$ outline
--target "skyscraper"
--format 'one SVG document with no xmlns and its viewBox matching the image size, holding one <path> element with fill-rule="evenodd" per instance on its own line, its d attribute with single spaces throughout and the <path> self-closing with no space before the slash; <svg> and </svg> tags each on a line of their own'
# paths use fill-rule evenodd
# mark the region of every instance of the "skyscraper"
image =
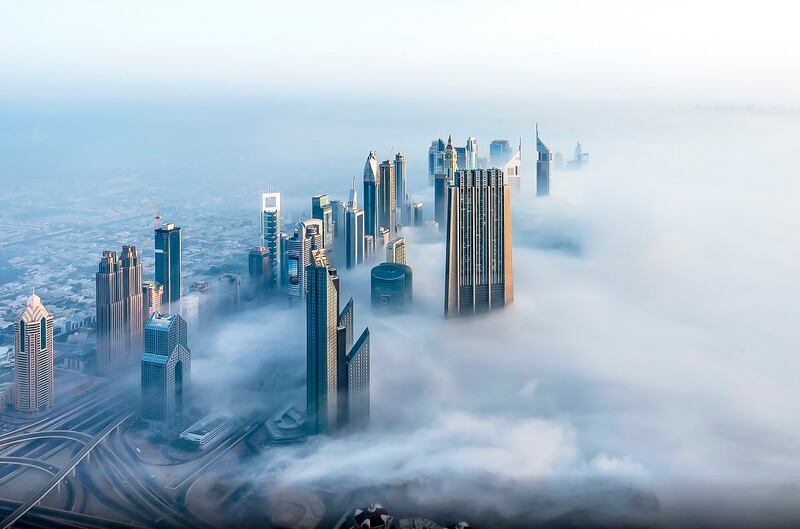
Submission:
<svg viewBox="0 0 800 529">
<path fill-rule="evenodd" d="M 552 159 L 552 153 L 541 140 L 538 133 L 538 124 L 535 129 L 537 157 L 536 172 L 536 192 L 537 196 L 548 196 L 550 192 L 550 163 Z"/>
<path fill-rule="evenodd" d="M 353 343 L 353 330 L 354 324 L 353 303 L 353 299 L 351 298 L 338 315 L 337 324 L 337 414 L 337 427 L 342 428 L 346 426 L 347 422 L 348 409 L 347 394 L 348 390 L 347 383 L 347 354 L 351 350 Z"/>
<path fill-rule="evenodd" d="M 310 263 L 312 247 L 318 249 L 322 249 L 322 230 L 321 221 L 314 219 L 308 219 L 297 223 L 292 236 L 286 243 L 286 253 L 285 258 L 287 262 L 288 296 L 294 299 L 303 299 L 307 287 L 305 281 L 305 268 Z"/>
<path fill-rule="evenodd" d="M 453 184 L 448 190 L 448 208 L 445 292 L 445 315 L 450 317 L 488 311 L 511 303 L 513 299 L 512 249 L 511 242 L 511 206 L 509 188 L 504 184 L 502 172 L 497 169 L 458 171 Z"/>
<path fill-rule="evenodd" d="M 397 210 L 396 219 L 401 225 L 405 225 L 407 221 L 404 216 L 405 212 L 405 205 L 407 201 L 407 161 L 405 155 L 397 153 L 394 160 L 395 176 L 395 186 L 396 206 Z"/>
<path fill-rule="evenodd" d="M 380 225 L 380 202 L 378 185 L 380 185 L 379 168 L 375 152 L 371 150 L 365 164 L 364 173 L 364 195 L 363 199 L 364 203 L 364 211 L 365 235 L 370 235 L 374 238 L 378 232 Z"/>
<path fill-rule="evenodd" d="M 407 222 L 409 226 L 413 226 L 418 227 L 423 226 L 424 222 L 423 213 L 423 202 L 409 202 L 407 205 L 408 212 L 407 215 Z"/>
<path fill-rule="evenodd" d="M 429 179 L 429 184 L 434 184 L 435 175 L 444 172 L 444 158 L 445 144 L 442 139 L 432 140 L 429 150 L 428 157 Z"/>
<path fill-rule="evenodd" d="M 393 160 L 385 160 L 379 165 L 378 208 L 379 213 L 378 224 L 378 228 L 387 228 L 391 234 L 396 233 L 397 202 L 396 197 L 395 167 Z"/>
<path fill-rule="evenodd" d="M 231 273 L 222 273 L 219 278 L 216 302 L 215 313 L 223 316 L 232 314 L 239 310 L 241 277 L 237 274 Z"/>
<path fill-rule="evenodd" d="M 364 260 L 365 255 L 364 224 L 364 212 L 357 209 L 347 209 L 346 214 L 346 241 L 345 245 L 346 249 L 346 267 L 349 269 L 361 264 Z"/>
<path fill-rule="evenodd" d="M 155 229 L 155 280 L 164 286 L 164 296 L 161 304 L 168 306 L 179 299 L 181 295 L 182 267 L 182 241 L 181 228 L 171 223 Z"/>
<path fill-rule="evenodd" d="M 125 316 L 127 347 L 125 363 L 133 362 L 143 348 L 143 330 L 144 326 L 143 307 L 143 267 L 141 263 L 135 246 L 123 245 L 121 257 L 123 280 L 123 296 L 125 300 Z"/>
<path fill-rule="evenodd" d="M 261 235 L 262 241 L 261 245 L 267 248 L 268 252 L 269 260 L 272 272 L 269 284 L 272 287 L 278 287 L 281 283 L 281 266 L 282 254 L 280 245 L 281 229 L 281 206 L 280 202 L 281 196 L 279 192 L 267 192 L 262 194 L 261 205 Z"/>
<path fill-rule="evenodd" d="M 143 282 L 143 322 L 146 322 L 154 312 L 160 312 L 161 306 L 161 302 L 164 290 L 163 285 L 154 281 Z"/>
<path fill-rule="evenodd" d="M 346 383 L 347 391 L 347 427 L 351 429 L 358 429 L 366 427 L 369 421 L 370 413 L 370 338 L 369 329 L 365 328 L 361 335 L 347 355 L 347 379 Z"/>
<path fill-rule="evenodd" d="M 412 269 L 404 264 L 392 262 L 386 262 L 373 267 L 371 271 L 371 303 L 373 308 L 398 307 L 411 304 L 413 297 L 413 276 Z"/>
<path fill-rule="evenodd" d="M 191 385 L 191 353 L 188 347 L 187 325 L 181 316 L 175 314 L 167 316 L 155 312 L 145 325 L 144 353 L 141 358 L 141 417 L 153 427 L 166 430 L 180 424 L 188 409 Z"/>
<path fill-rule="evenodd" d="M 456 157 L 456 164 L 458 169 L 466 169 L 467 160 L 466 147 L 455 147 Z"/>
<path fill-rule="evenodd" d="M 493 140 L 490 144 L 490 163 L 493 168 L 499 168 L 503 167 L 512 155 L 512 149 L 510 140 Z"/>
<path fill-rule="evenodd" d="M 465 149 L 466 159 L 466 169 L 469 170 L 478 168 L 478 151 L 477 138 L 474 136 L 470 136 L 467 141 Z"/>
<path fill-rule="evenodd" d="M 329 267 L 325 251 L 320 249 L 312 252 L 311 261 L 306 269 L 308 289 L 307 294 L 307 414 L 306 423 L 310 434 L 330 433 L 336 430 L 338 424 L 337 411 L 337 355 L 338 296 L 333 276 Z"/>
<path fill-rule="evenodd" d="M 35 412 L 52 406 L 54 402 L 54 363 L 53 318 L 44 307 L 36 294 L 32 293 L 28 299 L 26 308 L 14 324 L 15 374 L 15 385 L 14 398 L 16 410 L 20 412 Z"/>
<path fill-rule="evenodd" d="M 251 288 L 255 293 L 257 297 L 263 297 L 267 289 L 270 282 L 272 271 L 269 259 L 269 252 L 267 248 L 263 246 L 257 246 L 249 249 L 248 256 L 248 272 Z"/>
<path fill-rule="evenodd" d="M 322 221 L 322 236 L 323 246 L 330 254 L 333 246 L 334 236 L 333 229 L 333 220 L 332 209 L 329 198 L 327 194 L 312 196 L 312 218 Z"/>
<path fill-rule="evenodd" d="M 388 242 L 386 250 L 386 262 L 395 263 L 406 264 L 407 257 L 406 238 L 404 237 L 398 237 Z"/>
<path fill-rule="evenodd" d="M 334 244 L 338 247 L 343 247 L 345 238 L 346 226 L 345 214 L 348 206 L 346 201 L 338 200 L 331 200 L 331 209 L 333 222 Z M 341 253 L 341 249 L 337 253 L 337 258 Z"/>
<path fill-rule="evenodd" d="M 452 138 L 448 136 L 448 141 L 444 151 L 443 165 L 442 172 L 435 175 L 434 188 L 434 218 L 441 230 L 445 224 L 447 212 L 447 190 L 453 181 L 454 175 L 458 168 L 457 163 L 457 156 L 454 148 L 452 144 Z"/>
<path fill-rule="evenodd" d="M 120 368 L 130 363 L 136 355 L 140 354 L 142 346 L 143 318 L 142 268 L 135 246 L 123 246 L 121 258 L 118 258 L 116 252 L 108 251 L 103 252 L 96 275 L 96 298 L 97 344 L 96 367 L 100 375 L 107 376 L 118 373 Z"/>
<path fill-rule="evenodd" d="M 353 177 L 351 189 L 349 194 L 347 206 L 353 209 L 358 209 L 358 203 L 359 205 L 356 186 L 356 177 Z"/>
</svg>

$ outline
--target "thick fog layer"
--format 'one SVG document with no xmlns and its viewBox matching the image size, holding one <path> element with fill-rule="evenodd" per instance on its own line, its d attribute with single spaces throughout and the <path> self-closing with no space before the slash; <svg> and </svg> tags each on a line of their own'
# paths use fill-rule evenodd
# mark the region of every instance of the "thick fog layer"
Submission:
<svg viewBox="0 0 800 529">
<path fill-rule="evenodd" d="M 529 180 L 513 198 L 515 304 L 485 317 L 454 321 L 442 319 L 444 242 L 424 230 L 409 230 L 409 263 L 414 269 L 414 310 L 399 316 L 374 315 L 369 308 L 369 268 L 341 272 L 343 295 L 355 297 L 356 331 L 369 325 L 372 339 L 372 424 L 367 433 L 272 449 L 246 471 L 262 484 L 315 485 L 370 491 L 366 497 L 378 500 L 396 485 L 421 508 L 464 503 L 463 511 L 499 511 L 512 519 L 544 521 L 574 508 L 591 509 L 610 519 L 629 521 L 660 519 L 668 525 L 701 521 L 747 526 L 800 518 L 796 485 L 800 470 L 798 411 L 798 303 L 797 233 L 798 161 L 793 147 L 799 124 L 792 118 L 695 113 L 632 130 L 616 130 L 591 145 L 592 163 L 580 172 L 554 172 L 552 198 L 535 199 Z M 304 311 L 277 303 L 224 326 L 200 349 L 212 349 L 212 358 L 197 362 L 197 375 L 206 385 L 254 378 L 248 366 L 260 364 L 275 385 L 271 398 L 293 397 L 302 406 L 304 374 Z M 636 491 L 639 502 L 608 490 Z M 222 397 L 253 405 L 234 391 Z M 430 190 L 419 189 L 430 205 Z"/>
</svg>

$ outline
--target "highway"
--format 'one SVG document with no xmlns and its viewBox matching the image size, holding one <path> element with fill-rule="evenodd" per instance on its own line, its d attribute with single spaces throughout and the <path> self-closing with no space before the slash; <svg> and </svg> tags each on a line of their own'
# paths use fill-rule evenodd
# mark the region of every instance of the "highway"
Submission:
<svg viewBox="0 0 800 529">
<path fill-rule="evenodd" d="M 213 525 L 193 514 L 186 505 L 186 497 L 193 484 L 210 468 L 252 434 L 269 414 L 253 413 L 237 427 L 231 429 L 219 443 L 186 462 L 174 461 L 168 466 L 186 469 L 170 482 L 163 486 L 153 479 L 137 451 L 124 434 L 135 415 L 136 394 L 133 386 L 113 387 L 109 385 L 98 391 L 88 391 L 68 406 L 0 435 L 0 486 L 13 486 L 10 482 L 21 477 L 24 472 L 38 472 L 50 479 L 24 503 L 0 500 L 1 529 L 16 527 L 82 527 L 92 529 L 98 527 L 154 527 L 160 529 L 216 529 Z M 113 512 L 118 521 L 105 520 L 85 513 L 95 503 Z M 66 488 L 57 505 L 42 506 L 42 500 L 63 483 Z"/>
</svg>

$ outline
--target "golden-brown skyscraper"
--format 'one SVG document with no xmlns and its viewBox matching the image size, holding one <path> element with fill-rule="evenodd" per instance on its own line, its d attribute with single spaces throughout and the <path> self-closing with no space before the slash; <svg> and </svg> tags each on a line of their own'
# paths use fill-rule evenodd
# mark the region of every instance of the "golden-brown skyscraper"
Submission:
<svg viewBox="0 0 800 529">
<path fill-rule="evenodd" d="M 447 249 L 446 262 L 445 315 L 451 317 L 482 312 L 507 305 L 513 301 L 513 285 L 510 190 L 503 182 L 503 172 L 496 169 L 456 171 L 453 183 L 448 187 Z"/>
<path fill-rule="evenodd" d="M 43 306 L 39 297 L 32 293 L 22 314 L 14 323 L 15 367 L 15 407 L 18 412 L 35 412 L 52 406 L 54 402 L 54 365 L 53 318 Z"/>
</svg>

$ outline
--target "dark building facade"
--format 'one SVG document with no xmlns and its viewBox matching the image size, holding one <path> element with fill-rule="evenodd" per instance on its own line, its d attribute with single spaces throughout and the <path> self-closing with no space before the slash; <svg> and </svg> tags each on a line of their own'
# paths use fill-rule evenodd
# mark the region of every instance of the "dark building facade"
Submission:
<svg viewBox="0 0 800 529">
<path fill-rule="evenodd" d="M 162 304 L 167 306 L 181 298 L 182 280 L 182 239 L 181 228 L 171 224 L 167 224 L 155 230 L 155 280 L 165 288 L 162 300 Z"/>
</svg>

